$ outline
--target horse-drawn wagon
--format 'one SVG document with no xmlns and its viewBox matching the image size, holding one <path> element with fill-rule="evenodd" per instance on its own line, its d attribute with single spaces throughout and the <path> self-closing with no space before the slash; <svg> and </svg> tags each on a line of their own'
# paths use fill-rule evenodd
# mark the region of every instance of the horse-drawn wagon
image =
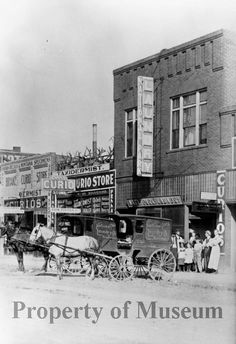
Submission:
<svg viewBox="0 0 236 344">
<path fill-rule="evenodd" d="M 174 256 L 170 250 L 171 240 L 171 230 L 172 224 L 171 220 L 167 219 L 135 215 L 113 214 L 105 214 L 97 216 L 67 215 L 59 217 L 56 226 L 57 232 L 57 236 L 63 236 L 71 238 L 83 236 L 96 239 L 98 243 L 99 250 L 91 250 L 90 248 L 78 249 L 70 247 L 69 242 L 73 242 L 73 239 L 65 239 L 65 243 L 53 243 L 58 247 L 64 250 L 64 256 L 67 251 L 67 257 L 62 265 L 62 270 L 72 273 L 77 272 L 85 266 L 88 261 L 88 257 L 92 257 L 99 275 L 104 276 L 109 276 L 113 279 L 118 280 L 131 279 L 134 275 L 145 276 L 149 275 L 152 279 L 157 279 L 170 278 L 175 270 L 176 264 Z M 50 264 L 53 265 L 56 260 L 52 260 Z"/>
</svg>

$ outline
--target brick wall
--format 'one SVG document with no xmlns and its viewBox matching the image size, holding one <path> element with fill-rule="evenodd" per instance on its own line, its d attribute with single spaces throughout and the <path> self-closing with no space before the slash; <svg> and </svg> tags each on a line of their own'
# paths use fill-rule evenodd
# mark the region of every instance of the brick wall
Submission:
<svg viewBox="0 0 236 344">
<path fill-rule="evenodd" d="M 222 29 L 211 34 L 199 38 L 168 50 L 164 50 L 157 54 L 118 69 L 114 71 L 115 134 L 115 167 L 117 171 L 117 183 L 123 183 L 125 177 L 127 185 L 132 182 L 135 172 L 136 163 L 135 159 L 125 159 L 125 110 L 137 106 L 137 76 L 149 76 L 154 78 L 155 91 L 154 102 L 155 113 L 154 122 L 154 173 L 158 179 L 161 173 L 165 177 L 175 175 L 180 175 L 225 169 L 231 168 L 231 145 L 221 146 L 220 113 L 226 109 L 235 107 L 236 76 L 235 47 L 232 35 L 225 34 Z M 207 88 L 207 145 L 182 149 L 174 151 L 170 149 L 170 97 Z M 137 194 L 138 183 L 133 183 L 132 188 L 127 194 Z M 145 180 L 141 182 L 145 196 L 150 190 Z M 230 142 L 232 134 L 229 130 L 223 135 L 229 135 Z M 125 198 L 125 193 L 126 188 L 122 197 Z"/>
</svg>

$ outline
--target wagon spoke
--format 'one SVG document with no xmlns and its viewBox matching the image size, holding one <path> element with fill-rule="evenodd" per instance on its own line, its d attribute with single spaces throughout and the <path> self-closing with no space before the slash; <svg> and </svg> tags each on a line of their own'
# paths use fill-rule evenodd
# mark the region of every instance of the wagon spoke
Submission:
<svg viewBox="0 0 236 344">
<path fill-rule="evenodd" d="M 154 279 L 161 279 L 165 277 L 171 276 L 175 269 L 175 265 L 176 265 L 174 256 L 173 256 L 172 252 L 165 249 L 161 249 L 154 252 L 153 253 L 150 257 L 148 263 L 148 267 L 150 276 Z"/>
<path fill-rule="evenodd" d="M 157 263 L 155 264 L 159 266 L 161 262 L 161 259 L 156 259 L 158 258 L 153 257 L 152 263 Z"/>
<path fill-rule="evenodd" d="M 109 266 L 109 271 L 110 277 L 116 280 L 125 280 L 129 279 L 133 276 L 134 270 L 134 266 L 130 257 L 121 255 L 118 256 L 113 258 L 110 263 Z"/>
</svg>

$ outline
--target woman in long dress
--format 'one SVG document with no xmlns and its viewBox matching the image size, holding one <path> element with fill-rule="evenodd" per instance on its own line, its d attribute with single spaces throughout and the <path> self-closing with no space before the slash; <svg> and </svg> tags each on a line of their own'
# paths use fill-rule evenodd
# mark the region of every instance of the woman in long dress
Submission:
<svg viewBox="0 0 236 344">
<path fill-rule="evenodd" d="M 211 252 L 211 248 L 210 244 L 211 240 L 211 233 L 208 229 L 205 233 L 205 237 L 206 237 L 203 243 L 203 255 L 204 267 L 203 267 L 205 272 L 208 272 L 208 266 Z"/>
<path fill-rule="evenodd" d="M 219 234 L 218 230 L 215 230 L 214 233 L 215 236 L 214 237 L 210 242 L 211 250 L 210 258 L 208 266 L 208 269 L 212 271 L 213 272 L 217 272 L 218 268 L 219 261 L 220 257 L 220 246 L 224 245 L 223 244 L 223 240 L 221 236 Z"/>
</svg>

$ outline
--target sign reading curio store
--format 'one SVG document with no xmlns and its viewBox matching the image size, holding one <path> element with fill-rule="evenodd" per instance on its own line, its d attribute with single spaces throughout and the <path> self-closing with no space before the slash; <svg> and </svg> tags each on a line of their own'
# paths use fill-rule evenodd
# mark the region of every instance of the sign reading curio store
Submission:
<svg viewBox="0 0 236 344">
<path fill-rule="evenodd" d="M 111 170 L 109 171 L 93 175 L 92 174 L 90 175 L 82 176 L 76 179 L 76 190 L 84 191 L 87 190 L 91 190 L 107 188 L 111 188 L 115 186 L 115 170 Z"/>
</svg>

